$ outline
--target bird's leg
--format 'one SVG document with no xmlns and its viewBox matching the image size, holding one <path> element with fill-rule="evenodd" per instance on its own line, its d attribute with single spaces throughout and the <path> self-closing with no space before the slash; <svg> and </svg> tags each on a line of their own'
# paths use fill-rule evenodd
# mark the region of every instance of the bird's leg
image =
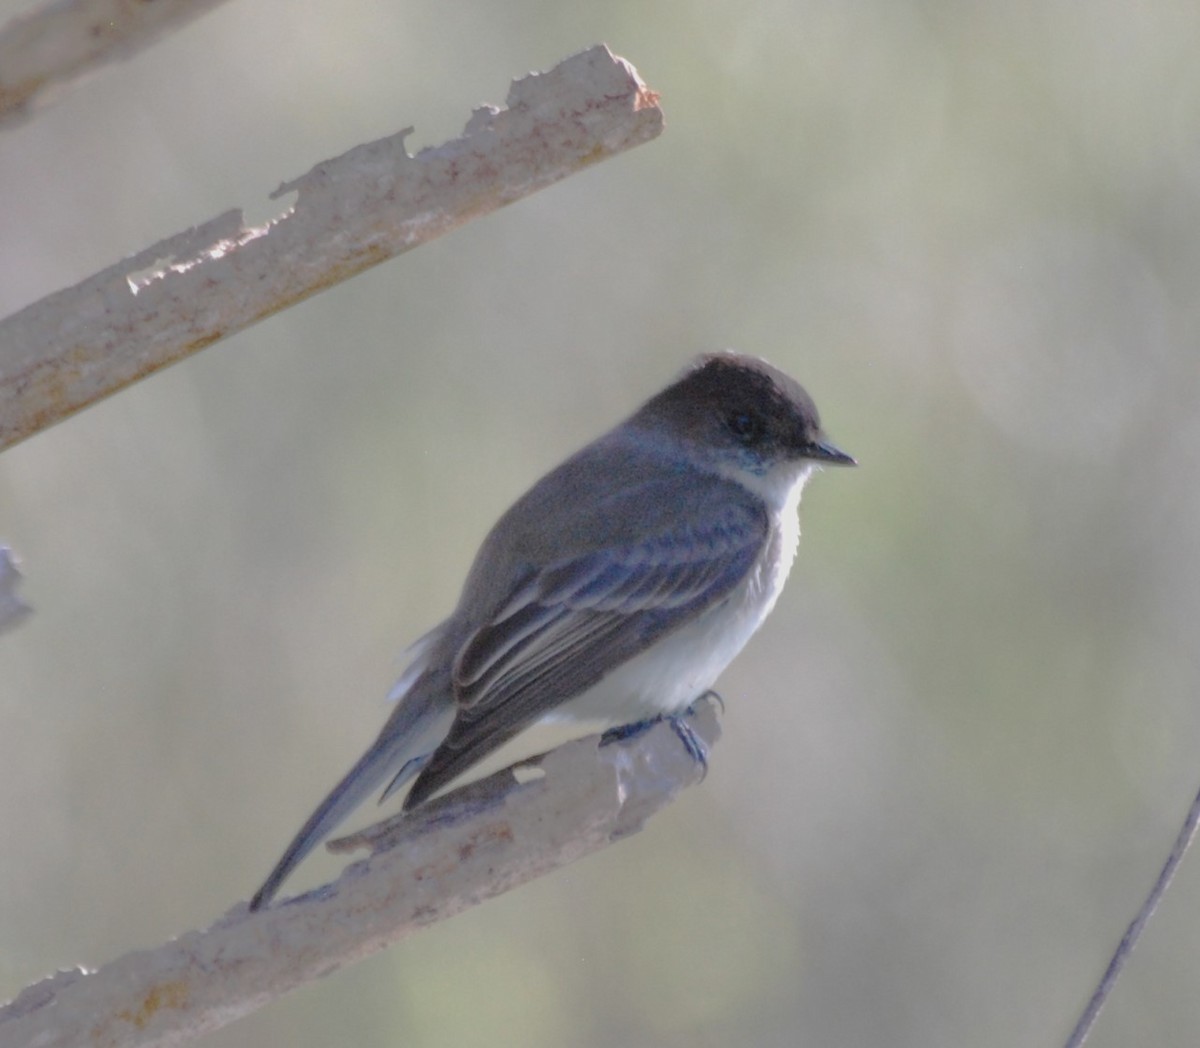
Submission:
<svg viewBox="0 0 1200 1048">
<path fill-rule="evenodd" d="M 725 706 L 721 696 L 715 691 L 710 689 L 702 694 L 692 705 L 679 714 L 661 714 L 652 718 L 628 724 L 616 726 L 605 731 L 601 737 L 600 746 L 637 737 L 665 719 L 682 743 L 689 756 L 702 767 L 701 781 L 706 777 L 708 768 L 708 748 L 688 722 L 688 718 L 694 715 L 696 704 L 707 698 L 715 699 L 723 714 Z"/>
<path fill-rule="evenodd" d="M 601 737 L 600 746 L 605 746 L 611 743 L 636 738 L 647 731 L 663 719 L 660 715 L 649 719 L 627 724 L 615 726 L 606 730 Z"/>
</svg>

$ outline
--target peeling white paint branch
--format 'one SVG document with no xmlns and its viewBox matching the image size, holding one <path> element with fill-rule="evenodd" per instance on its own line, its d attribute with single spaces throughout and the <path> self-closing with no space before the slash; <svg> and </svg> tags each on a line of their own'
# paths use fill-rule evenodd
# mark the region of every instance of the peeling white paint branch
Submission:
<svg viewBox="0 0 1200 1048">
<path fill-rule="evenodd" d="M 601 45 L 567 59 L 545 74 L 532 74 L 513 83 L 504 109 L 477 109 L 461 137 L 410 156 L 403 145 L 406 131 L 357 147 L 279 188 L 273 196 L 296 192 L 295 204 L 280 218 L 262 227 L 246 228 L 237 209 L 163 241 L 73 287 L 57 292 L 0 322 L 0 450 L 143 377 L 316 292 L 601 160 L 659 135 L 663 125 L 663 112 L 632 66 Z"/>
<path fill-rule="evenodd" d="M 339 851 L 366 845 L 374 850 L 372 857 L 349 867 L 333 884 L 252 914 L 242 902 L 209 929 L 186 933 L 156 949 L 133 952 L 92 972 L 66 971 L 31 986 L 0 1011 L 0 1045 L 9 1048 L 139 1048 L 179 1044 L 234 1021 L 290 990 L 382 949 L 421 928 L 517 886 L 639 830 L 646 819 L 703 774 L 671 727 L 664 722 L 633 738 L 598 746 L 598 736 L 577 740 L 520 766 L 527 774 L 505 770 L 418 810 L 330 846 Z M 721 732 L 712 699 L 699 702 L 691 726 L 710 749 Z"/>
</svg>

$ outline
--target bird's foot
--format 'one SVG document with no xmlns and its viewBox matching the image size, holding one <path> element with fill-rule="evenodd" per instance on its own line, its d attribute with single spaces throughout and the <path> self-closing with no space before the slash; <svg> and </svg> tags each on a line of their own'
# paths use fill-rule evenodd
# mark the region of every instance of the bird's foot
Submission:
<svg viewBox="0 0 1200 1048">
<path fill-rule="evenodd" d="M 679 738 L 690 757 L 701 766 L 701 782 L 706 778 L 708 767 L 708 751 L 707 746 L 691 726 L 687 719 L 692 714 L 690 709 L 681 715 L 667 715 L 666 718 L 675 734 Z"/>
<path fill-rule="evenodd" d="M 716 692 L 710 690 L 699 697 L 694 704 L 680 714 L 664 714 L 645 720 L 618 726 L 606 730 L 601 737 L 601 746 L 638 737 L 660 722 L 665 720 L 682 743 L 689 756 L 700 765 L 702 770 L 701 781 L 706 777 L 708 768 L 708 747 L 691 726 L 688 720 L 694 713 L 694 706 L 707 697 L 712 697 L 724 711 L 724 703 Z"/>
</svg>

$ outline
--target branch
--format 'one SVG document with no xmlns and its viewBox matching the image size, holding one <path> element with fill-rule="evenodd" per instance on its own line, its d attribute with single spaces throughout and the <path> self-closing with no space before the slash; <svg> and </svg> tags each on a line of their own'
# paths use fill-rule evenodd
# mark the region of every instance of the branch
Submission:
<svg viewBox="0 0 1200 1048">
<path fill-rule="evenodd" d="M 53 90 L 102 65 L 129 58 L 175 28 L 179 28 L 212 9 L 224 0 L 157 0 L 153 3 L 131 3 L 125 0 L 51 0 L 12 19 L 0 30 L 0 126 L 17 123 L 29 116 L 36 105 L 49 100 Z"/>
<path fill-rule="evenodd" d="M 1196 794 L 1170 852 L 1154 884 L 1136 915 L 1127 928 L 1097 986 L 1068 1038 L 1065 1048 L 1082 1048 L 1093 1026 L 1150 919 L 1154 914 L 1195 836 L 1200 820 L 1200 794 Z"/>
<path fill-rule="evenodd" d="M 461 137 L 410 157 L 403 145 L 407 131 L 353 149 L 276 190 L 273 197 L 295 192 L 298 198 L 286 214 L 262 227 L 246 228 L 237 209 L 163 241 L 69 289 L 57 292 L 0 323 L 0 450 L 152 372 L 346 278 L 662 132 L 662 109 L 631 66 L 601 45 L 566 59 L 547 74 L 532 74 L 512 84 L 505 109 L 476 109 Z"/>
<path fill-rule="evenodd" d="M 19 596 L 16 591 L 22 577 L 9 547 L 0 546 L 0 632 L 10 629 L 20 623 L 32 610 Z"/>
<path fill-rule="evenodd" d="M 254 914 L 240 903 L 207 930 L 189 932 L 153 950 L 133 952 L 90 973 L 65 971 L 29 987 L 0 1011 L 0 1043 L 7 1048 L 52 1048 L 175 1045 L 238 1019 L 289 990 L 378 951 L 416 931 L 557 868 L 635 832 L 681 789 L 699 780 L 704 773 L 668 723 L 660 722 L 638 736 L 597 745 L 598 735 L 580 739 L 456 791 L 404 817 L 392 819 L 329 846 L 338 852 L 369 845 L 372 857 L 349 866 L 335 882 Z M 690 724 L 708 748 L 721 734 L 714 700 L 698 702 Z"/>
</svg>

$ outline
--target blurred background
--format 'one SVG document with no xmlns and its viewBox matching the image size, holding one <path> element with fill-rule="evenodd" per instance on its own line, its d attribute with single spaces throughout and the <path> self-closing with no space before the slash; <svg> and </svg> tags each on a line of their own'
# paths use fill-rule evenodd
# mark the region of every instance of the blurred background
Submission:
<svg viewBox="0 0 1200 1048">
<path fill-rule="evenodd" d="M 322 5 L 236 0 L 128 62 L 103 71 L 22 126 L 0 132 L 0 316 L 236 205 L 254 223 L 277 212 L 267 193 L 327 157 L 414 123 L 413 149 L 457 136 L 474 105 L 503 103 L 509 81 L 601 40 L 636 65 L 668 114 L 663 137 L 319 295 L 6 452 L 0 460 L 0 536 L 19 552 L 36 616 L 0 642 L 0 999 L 59 966 L 93 965 L 211 921 L 255 889 L 303 818 L 378 731 L 401 649 L 451 608 L 475 547 L 494 518 L 545 469 L 631 411 L 698 351 L 731 346 L 769 358 L 811 389 L 830 433 L 862 466 L 819 476 L 806 491 L 800 558 L 776 613 L 719 684 L 728 708 L 708 777 L 633 839 L 422 933 L 207 1038 L 212 1048 L 374 1046 L 1054 1045 L 1062 1042 L 1161 863 L 1200 778 L 1200 488 L 1200 8 L 1194 2 L 953 4 L 888 0 L 673 4 L 346 2 Z M 1192 1045 L 1200 1028 L 1200 856 L 1185 866 L 1089 1044 Z M 318 856 L 288 884 L 292 892 L 334 875 L 340 863 Z"/>
</svg>

